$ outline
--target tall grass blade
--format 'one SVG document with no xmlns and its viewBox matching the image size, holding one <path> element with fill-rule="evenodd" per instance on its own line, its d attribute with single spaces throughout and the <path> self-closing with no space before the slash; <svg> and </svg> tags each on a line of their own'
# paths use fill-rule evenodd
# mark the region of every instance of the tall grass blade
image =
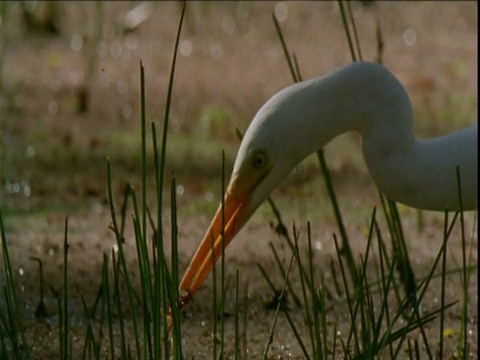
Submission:
<svg viewBox="0 0 480 360">
<path fill-rule="evenodd" d="M 160 155 L 158 152 L 155 130 L 155 126 L 152 122 L 154 154 L 155 162 L 157 213 L 156 250 L 158 262 L 155 268 L 155 291 L 154 312 L 154 338 L 155 358 L 161 358 L 161 339 L 160 324 L 162 324 L 164 347 L 164 357 L 169 358 L 168 345 L 168 322 L 165 318 L 170 315 L 168 312 L 168 296 L 166 293 L 167 284 L 165 283 L 166 277 L 166 268 L 164 259 L 163 236 L 162 213 L 164 176 L 169 120 L 172 97 L 177 54 L 181 31 L 186 8 L 186 2 L 183 2 L 181 13 L 178 23 L 174 47 L 172 54 L 165 105 Z M 181 351 L 178 347 L 175 351 L 176 356 L 180 356 Z M 179 327 L 174 331 L 179 335 Z M 178 312 L 172 309 L 172 315 L 174 311 L 178 314 Z M 175 282 L 172 286 L 178 286 Z M 179 318 L 173 320 L 178 322 Z M 169 304 L 173 307 L 173 302 Z M 172 300 L 176 303 L 177 299 Z"/>
<path fill-rule="evenodd" d="M 381 289 L 382 300 L 381 311 L 377 322 L 376 333 L 379 335 L 383 317 L 384 315 L 387 328 L 393 327 L 390 317 L 390 308 L 388 298 L 392 284 L 394 281 L 394 263 L 390 263 L 386 257 L 387 254 L 385 249 L 385 245 L 382 238 L 377 221 L 375 220 L 374 224 L 379 252 L 378 253 L 380 269 Z M 389 356 L 393 359 L 393 347 L 391 342 L 388 345 Z M 382 343 L 378 344 L 378 339 L 376 342 L 381 350 L 387 345 Z M 380 338 L 377 334 L 376 339 Z M 385 271 L 387 267 L 388 271 Z"/>
<path fill-rule="evenodd" d="M 277 306 L 270 331 L 267 343 L 265 349 L 263 357 L 264 360 L 268 359 L 268 354 L 270 346 L 273 341 L 273 336 L 281 307 L 281 304 L 283 304 L 283 298 L 285 291 L 286 285 L 286 281 L 290 273 L 295 255 L 292 251 L 289 263 L 288 269 L 283 284 L 282 289 L 278 298 Z M 307 353 L 304 350 L 304 355 L 307 355 L 306 359 L 309 358 Z M 296 340 L 300 340 L 299 336 Z"/>
<path fill-rule="evenodd" d="M 63 290 L 62 297 L 60 301 L 60 314 L 59 318 L 60 322 L 60 357 L 64 360 L 69 358 L 69 333 L 68 310 L 68 246 L 69 248 L 68 239 L 68 215 L 65 220 L 64 232 L 63 261 L 64 265 L 63 270 Z"/>
<path fill-rule="evenodd" d="M 357 31 L 351 7 L 351 2 L 347 0 L 347 6 L 349 19 L 352 26 L 353 35 L 357 52 L 358 56 L 358 60 L 361 61 L 363 60 L 361 49 L 360 45 Z"/>
<path fill-rule="evenodd" d="M 225 318 L 224 316 L 225 312 L 225 303 L 226 299 L 225 286 L 225 199 L 222 195 L 222 204 L 221 202 L 222 212 L 221 243 L 221 273 L 220 277 L 221 291 L 220 317 L 221 321 L 220 326 L 220 358 L 223 359 L 224 357 L 224 350 Z M 226 152 L 222 151 L 222 185 L 221 194 L 226 194 L 225 168 L 225 153 Z"/>
<path fill-rule="evenodd" d="M 446 267 L 447 247 L 442 254 L 441 282 L 440 299 L 440 306 L 442 310 L 440 313 L 439 327 L 438 340 L 438 345 L 437 358 L 443 359 L 444 335 L 443 337 L 444 332 L 444 328 L 445 310 L 444 312 L 445 305 L 445 301 L 446 287 L 445 289 L 446 281 Z M 448 225 L 448 210 L 445 211 L 443 236 L 444 242 L 447 237 Z"/>
<path fill-rule="evenodd" d="M 389 199 L 387 199 L 388 206 L 394 232 L 392 235 L 392 244 L 394 248 L 395 254 L 398 258 L 398 270 L 400 275 L 400 279 L 404 287 L 408 299 L 412 306 L 413 313 L 414 313 L 419 321 L 421 320 L 420 311 L 420 302 L 416 297 L 417 286 L 412 267 L 409 259 L 407 247 L 398 209 L 395 202 Z M 429 359 L 432 359 L 433 357 L 424 328 L 420 326 L 420 331 L 425 347 Z"/>
<path fill-rule="evenodd" d="M 401 349 L 401 346 L 404 340 L 409 327 L 414 325 L 413 319 L 417 317 L 418 324 L 422 325 L 424 323 L 423 319 L 427 318 L 428 313 L 422 318 L 419 313 L 419 306 L 425 294 L 429 284 L 432 279 L 433 275 L 445 249 L 447 244 L 448 238 L 445 238 L 435 258 L 432 266 L 430 271 L 417 288 L 417 295 L 413 296 L 414 302 L 409 316 L 407 320 L 407 324 L 403 329 L 403 336 L 399 336 L 399 340 L 394 356 L 397 356 Z M 427 355 L 431 358 L 433 357 L 429 347 L 428 341 L 424 330 L 423 326 L 419 326 L 423 341 L 427 351 Z M 406 295 L 405 304 L 411 303 L 412 299 L 412 296 Z"/>
<path fill-rule="evenodd" d="M 285 40 L 278 21 L 274 12 L 272 15 L 273 20 L 277 33 L 277 34 L 282 45 L 282 48 L 284 52 L 284 55 L 287 61 L 289 69 L 293 79 L 294 83 L 296 83 L 301 80 L 297 77 L 297 73 L 295 71 L 294 64 L 291 59 Z"/>
<path fill-rule="evenodd" d="M 323 355 L 323 359 L 328 359 L 328 355 L 330 352 L 328 342 L 328 334 L 327 330 L 329 326 L 327 322 L 326 295 L 325 284 L 322 276 L 317 296 L 318 300 L 318 306 L 316 303 L 314 306 L 315 316 L 315 320 L 318 324 L 319 320 L 318 319 L 319 314 L 321 318 L 320 322 L 321 324 L 321 333 L 320 330 L 320 326 L 316 324 L 316 330 L 320 333 L 316 334 L 317 342 L 318 355 L 315 357 L 322 359 L 322 353 Z M 335 349 L 335 341 L 334 339 L 332 348 Z M 336 331 L 334 328 L 334 338 Z"/>
<path fill-rule="evenodd" d="M 259 268 L 261 274 L 264 278 L 275 296 L 277 296 L 278 292 L 276 287 L 271 279 L 269 274 L 265 269 L 260 263 L 257 263 L 257 267 Z"/>
<path fill-rule="evenodd" d="M 348 45 L 352 58 L 353 62 L 357 61 L 357 58 L 353 44 L 346 17 L 343 2 L 340 0 L 337 1 L 339 7 L 342 23 L 344 27 L 347 38 Z"/>
<path fill-rule="evenodd" d="M 333 257 L 329 257 L 329 268 L 332 275 L 332 281 L 337 295 L 335 295 L 339 298 L 343 297 L 343 290 L 342 290 L 339 282 L 336 268 Z M 330 295 L 330 299 L 332 299 L 335 297 L 332 295 Z"/>
<path fill-rule="evenodd" d="M 337 239 L 335 233 L 333 236 L 336 252 L 337 258 L 339 262 L 342 278 L 343 285 L 345 290 L 345 294 L 347 302 L 351 324 L 355 324 L 356 320 L 356 313 L 353 306 L 353 300 L 350 294 L 348 283 L 346 276 L 345 270 L 342 259 L 341 252 L 340 248 L 339 248 Z M 354 346 L 357 352 L 359 351 L 359 345 L 357 329 L 354 325 L 350 329 L 346 344 L 343 345 L 348 349 L 350 347 L 350 343 L 353 336 Z"/>
<path fill-rule="evenodd" d="M 315 287 L 313 262 L 312 241 L 311 226 L 309 221 L 307 227 L 308 253 L 310 281 L 310 294 L 312 301 L 312 305 L 314 328 L 314 335 L 316 346 L 316 353 L 314 353 L 317 358 L 324 359 L 328 359 L 328 338 L 327 334 L 326 299 L 327 293 L 324 282 L 323 276 L 321 277 L 320 286 L 317 292 L 315 292 Z"/>
<path fill-rule="evenodd" d="M 292 55 L 293 59 L 295 73 L 298 80 L 301 81 L 302 81 L 303 78 L 301 74 L 299 64 L 297 58 L 297 57 L 294 52 Z"/>
<path fill-rule="evenodd" d="M 341 214 L 338 203 L 337 198 L 334 191 L 333 184 L 329 169 L 327 165 L 326 161 L 324 157 L 323 150 L 318 150 L 317 154 L 320 164 L 321 169 L 324 176 L 325 182 L 329 196 L 333 209 L 340 235 L 342 243 L 341 254 L 345 257 L 350 274 L 352 280 L 354 284 L 358 285 L 358 274 L 355 265 L 355 263 L 350 245 L 348 239 L 348 237 Z"/>
<path fill-rule="evenodd" d="M 119 265 L 121 268 L 127 292 L 129 306 L 132 318 L 132 323 L 135 340 L 136 357 L 140 359 L 141 355 L 140 334 L 138 328 L 136 305 L 134 299 L 134 293 L 130 279 L 130 272 L 127 266 L 123 249 L 124 240 L 123 235 L 126 212 L 126 201 L 128 197 L 127 193 L 134 194 L 133 188 L 129 186 L 124 193 L 124 202 L 122 206 L 122 215 L 121 228 L 119 228 L 116 214 L 115 205 L 113 200 L 111 160 L 107 157 L 107 187 L 108 201 L 110 209 L 110 216 L 112 220 L 111 228 L 115 236 L 116 243 L 118 254 Z M 144 312 L 144 339 L 149 345 L 143 347 L 144 351 L 148 351 L 151 356 L 151 344 L 149 340 L 150 336 L 149 326 L 147 322 L 148 318 L 148 298 L 151 293 L 150 278 L 150 273 L 146 268 L 145 261 L 148 268 L 148 255 L 144 255 L 146 251 L 142 241 L 136 236 L 136 241 L 137 258 L 142 289 L 143 299 L 142 303 Z M 135 197 L 133 195 L 134 209 L 136 209 Z"/>
<path fill-rule="evenodd" d="M 147 227 L 147 189 L 146 185 L 147 171 L 146 136 L 146 109 L 145 78 L 145 74 L 143 65 L 140 60 L 140 87 L 141 131 L 140 138 L 141 136 L 141 228 L 143 236 L 144 241 L 148 242 Z"/>
<path fill-rule="evenodd" d="M 408 251 L 399 213 L 398 208 L 395 202 L 389 199 L 387 199 L 388 206 L 390 210 L 389 213 L 391 217 L 395 232 L 395 236 L 392 236 L 392 244 L 396 249 L 396 253 L 399 258 L 398 263 L 400 267 L 399 269 L 400 277 L 404 286 L 406 294 L 410 295 L 413 297 L 417 287 L 415 278 L 408 254 Z"/>
<path fill-rule="evenodd" d="M 218 350 L 217 345 L 218 344 L 217 337 L 217 325 L 218 327 L 217 321 L 218 317 L 217 316 L 218 312 L 217 305 L 217 280 L 216 282 L 217 272 L 215 258 L 215 254 L 212 250 L 212 258 L 211 260 L 213 264 L 212 271 L 212 295 L 213 293 L 212 300 L 212 330 L 213 348 L 212 359 L 215 360 L 217 359 L 217 354 Z M 211 248 L 214 249 L 214 239 L 212 235 L 211 240 Z M 223 201 L 222 199 L 222 209 L 223 207 Z"/>
<path fill-rule="evenodd" d="M 375 24 L 376 44 L 377 44 L 376 49 L 377 49 L 376 54 L 375 60 L 378 64 L 382 64 L 383 60 L 384 43 L 380 24 L 378 18 L 376 18 Z"/>
<path fill-rule="evenodd" d="M 269 245 L 271 249 L 273 254 L 282 278 L 285 278 L 286 272 L 283 266 L 279 256 L 273 244 L 270 241 Z M 295 293 L 292 287 L 291 281 L 289 279 L 287 282 L 287 286 L 288 290 L 292 297 L 294 302 L 297 307 L 301 307 L 301 302 L 299 298 Z M 294 236 L 295 238 L 295 233 Z"/>
<path fill-rule="evenodd" d="M 365 257 L 362 263 L 358 288 L 357 287 L 359 295 L 357 299 L 361 309 L 362 335 L 363 349 L 367 348 L 368 349 L 372 348 L 372 343 L 375 342 L 376 336 L 374 329 L 375 327 L 375 317 L 373 304 L 371 303 L 370 286 L 368 282 L 367 271 L 367 264 L 369 263 L 371 246 L 376 222 L 376 208 L 374 208 L 371 217 L 365 253 Z"/>
<path fill-rule="evenodd" d="M 391 260 L 389 256 L 386 244 L 379 226 L 377 221 L 375 223 L 375 228 L 376 236 L 378 240 L 379 251 L 385 264 L 385 267 L 389 269 L 393 265 L 391 264 L 395 262 L 393 269 L 396 267 L 396 259 L 394 258 Z M 397 302 L 400 303 L 401 299 L 400 290 L 394 278 L 393 277 L 391 285 Z M 383 200 L 383 195 L 379 193 L 379 194 Z M 388 224 L 389 219 L 388 217 L 387 222 Z"/>
<path fill-rule="evenodd" d="M 239 270 L 240 269 L 236 268 L 235 275 L 235 293 L 234 316 L 234 360 L 240 360 L 241 356 L 240 347 L 240 336 L 239 329 L 240 313 L 239 292 L 240 294 L 239 287 Z"/>
<path fill-rule="evenodd" d="M 277 221 L 277 225 L 275 229 L 278 234 L 279 234 L 286 240 L 288 245 L 293 252 L 294 249 L 294 245 L 288 232 L 287 228 L 284 223 L 280 212 L 278 208 L 271 197 L 268 197 L 267 200 Z"/>
<path fill-rule="evenodd" d="M 247 345 L 248 341 L 248 320 L 249 298 L 249 291 L 248 280 L 245 284 L 245 289 L 243 299 L 243 327 L 242 336 L 243 359 L 247 359 L 248 349 Z"/>
<path fill-rule="evenodd" d="M 106 313 L 108 329 L 109 340 L 110 352 L 110 359 L 116 359 L 115 354 L 114 338 L 113 321 L 113 316 L 111 307 L 110 286 L 109 281 L 108 260 L 108 256 L 105 252 L 103 256 L 102 277 L 102 284 L 103 288 L 102 292 L 104 296 L 104 299 L 107 313 Z"/>
<path fill-rule="evenodd" d="M 182 342 L 180 322 L 180 312 L 179 303 L 177 300 L 179 297 L 179 292 L 177 284 L 179 283 L 178 264 L 178 235 L 177 212 L 176 187 L 176 181 L 174 176 L 172 174 L 171 191 L 171 230 L 172 234 L 171 239 L 171 283 L 169 287 L 171 292 L 170 306 L 172 310 L 173 320 L 172 334 L 173 336 L 173 355 L 174 359 L 183 359 L 182 350 Z"/>
<path fill-rule="evenodd" d="M 48 312 L 47 308 L 45 304 L 44 289 L 43 265 L 43 263 L 41 259 L 37 257 L 33 256 L 30 256 L 29 259 L 34 261 L 38 263 L 39 267 L 39 281 L 40 295 L 40 299 L 35 310 L 34 315 L 37 318 L 47 317 L 48 316 Z"/>
<path fill-rule="evenodd" d="M 162 198 L 163 168 L 160 164 L 155 123 L 152 122 L 152 139 L 154 156 L 155 172 L 156 199 L 157 203 L 157 228 L 154 234 L 154 242 L 152 252 L 154 259 L 153 263 L 155 278 L 155 295 L 153 300 L 154 338 L 155 344 L 154 349 L 156 356 L 161 356 L 161 331 L 165 329 L 160 326 L 159 322 L 162 317 L 162 314 L 166 314 L 166 308 L 164 299 L 166 290 L 164 286 L 165 282 L 161 280 L 165 278 L 163 263 L 164 254 L 162 216 Z"/>
<path fill-rule="evenodd" d="M 119 266 L 116 260 L 115 251 L 116 250 L 112 249 L 112 266 L 113 272 L 114 298 L 117 308 L 117 315 L 119 323 L 120 347 L 121 360 L 127 359 L 127 344 L 126 342 L 127 338 L 125 335 L 125 315 L 123 311 L 121 298 L 120 291 L 120 283 Z"/>
<path fill-rule="evenodd" d="M 140 117 L 141 127 L 141 194 L 141 210 L 139 214 L 137 209 L 135 220 L 141 222 L 136 227 L 135 235 L 137 250 L 137 258 L 139 263 L 141 280 L 143 284 L 148 284 L 146 293 L 142 284 L 144 316 L 144 343 L 148 344 L 147 348 L 150 355 L 155 354 L 159 359 L 162 349 L 160 337 L 159 325 L 161 317 L 160 307 L 158 302 L 162 295 L 157 292 L 157 277 L 154 277 L 155 284 L 152 284 L 151 277 L 151 263 L 149 259 L 148 252 L 147 215 L 147 164 L 146 125 L 146 105 L 145 82 L 145 71 L 142 63 L 140 60 L 140 107 L 141 113 Z M 151 315 L 153 318 L 153 338 L 152 340 L 149 319 Z M 155 253 L 152 251 L 153 262 L 155 263 Z M 136 201 L 132 199 L 135 208 L 137 205 Z M 148 310 L 148 309 L 152 309 L 152 316 Z M 135 194 L 132 189 L 131 194 Z"/>
<path fill-rule="evenodd" d="M 462 194 L 461 181 L 461 175 L 459 166 L 457 164 L 456 169 L 456 173 L 459 203 L 460 225 L 461 238 L 462 260 L 462 277 L 461 275 L 462 292 L 461 325 L 460 334 L 457 349 L 460 358 L 467 359 L 468 355 L 467 346 L 468 348 L 467 339 L 468 306 L 468 289 L 470 274 L 467 270 L 466 247 L 465 222 L 464 221 Z"/>
<path fill-rule="evenodd" d="M 155 345 L 159 346 L 159 343 L 155 344 L 155 333 L 152 340 L 152 332 L 158 331 L 157 327 L 151 325 L 153 314 L 154 296 L 152 288 L 152 275 L 150 269 L 150 262 L 146 240 L 142 237 L 138 205 L 134 188 L 130 187 L 130 194 L 132 201 L 134 214 L 133 214 L 132 220 L 135 238 L 135 246 L 137 253 L 137 262 L 139 271 L 139 275 L 141 287 L 141 304 L 143 312 L 144 344 L 150 356 L 153 357 L 155 353 Z"/>
<path fill-rule="evenodd" d="M 141 114 L 141 176 L 142 180 L 141 199 L 141 210 L 137 211 L 138 204 L 134 196 L 134 189 L 132 186 L 130 192 L 135 209 L 135 216 L 140 222 L 140 227 L 141 231 L 138 234 L 142 236 L 138 239 L 142 244 L 141 249 L 142 256 L 139 259 L 143 265 L 144 274 L 150 277 L 150 272 L 149 268 L 150 262 L 148 256 L 148 243 L 147 226 L 146 181 L 147 172 L 146 167 L 147 156 L 146 153 L 146 108 L 145 101 L 146 103 L 145 84 L 145 70 L 142 62 L 140 61 L 139 65 L 140 75 L 140 92 Z M 152 304 L 153 306 L 153 298 L 151 298 Z M 150 278 L 149 283 L 151 284 Z"/>
<path fill-rule="evenodd" d="M 92 357 L 92 351 L 95 359 L 100 359 L 101 340 L 102 338 L 101 336 L 97 342 L 94 329 L 93 323 L 95 311 L 95 304 L 91 310 L 90 310 L 86 302 L 85 298 L 82 293 L 81 298 L 82 304 L 85 318 L 87 323 L 87 327 L 84 342 L 84 347 L 82 357 L 83 359 L 87 359 L 87 353 L 90 360 Z"/>
<path fill-rule="evenodd" d="M 314 320 L 312 320 L 312 315 L 310 311 L 310 306 L 309 301 L 307 295 L 307 287 L 306 282 L 304 276 L 304 272 L 299 269 L 303 268 L 298 245 L 298 241 L 299 233 L 298 235 L 295 226 L 294 228 L 295 250 L 295 254 L 299 271 L 300 281 L 303 299 L 303 303 L 305 320 L 307 324 L 310 341 L 313 353 L 317 353 L 318 348 L 315 340 L 315 336 L 317 332 L 313 330 L 313 326 Z M 312 295 L 313 281 L 313 276 L 310 268 L 309 267 L 310 272 L 309 274 L 311 280 L 309 290 Z M 312 307 L 315 303 L 315 299 L 312 299 Z"/>
<path fill-rule="evenodd" d="M 22 315 L 20 311 L 19 306 L 12 267 L 9 253 L 3 220 L 2 212 L 0 206 L 0 225 L 4 271 L 6 283 L 3 287 L 3 291 L 7 308 L 6 313 L 0 312 L 0 335 L 2 343 L 2 348 L 5 353 L 7 353 L 7 346 L 4 346 L 4 337 L 9 339 L 13 357 L 21 357 L 23 354 L 22 349 L 27 348 Z M 2 355 L 1 350 L 0 355 Z"/>
<path fill-rule="evenodd" d="M 292 319 L 289 311 L 284 311 L 283 313 L 286 318 L 289 325 L 302 351 L 302 352 L 304 359 L 310 359 L 310 357 L 301 337 L 299 332 Z M 281 307 L 279 303 L 278 308 Z M 272 340 L 273 338 L 273 332 L 272 334 Z"/>
<path fill-rule="evenodd" d="M 163 177 L 165 165 L 166 158 L 166 154 L 167 138 L 169 122 L 170 110 L 172 99 L 173 88 L 174 78 L 176 66 L 176 62 L 178 51 L 179 42 L 184 18 L 186 9 L 186 2 L 183 2 L 181 13 L 178 23 L 174 47 L 172 54 L 171 64 L 170 68 L 165 106 L 163 126 L 161 147 L 160 168 L 159 178 L 161 187 L 160 186 L 159 190 L 163 189 Z M 160 199 L 161 201 L 162 196 L 160 191 Z M 159 233 L 161 232 L 159 226 Z"/>
</svg>

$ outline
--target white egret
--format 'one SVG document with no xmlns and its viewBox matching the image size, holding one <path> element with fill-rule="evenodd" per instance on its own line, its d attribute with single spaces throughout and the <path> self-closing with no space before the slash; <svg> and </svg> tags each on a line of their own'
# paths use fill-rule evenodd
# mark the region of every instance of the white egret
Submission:
<svg viewBox="0 0 480 360">
<path fill-rule="evenodd" d="M 459 209 L 456 167 L 460 168 L 463 210 L 474 210 L 477 206 L 477 149 L 478 145 L 477 122 L 465 129 L 443 136 L 427 140 L 419 140 L 414 137 L 412 107 L 406 91 L 397 79 L 385 68 L 377 63 L 357 62 L 341 68 L 325 76 L 294 84 L 276 94 L 259 110 L 246 132 L 238 152 L 224 202 L 225 246 L 229 243 L 273 190 L 299 162 L 313 152 L 322 148 L 335 137 L 348 131 L 356 131 L 361 134 L 363 154 L 369 171 L 378 188 L 387 196 L 396 201 L 415 208 L 441 211 Z M 180 284 L 182 309 L 204 281 L 221 253 L 222 210 L 220 206 Z"/>
</svg>

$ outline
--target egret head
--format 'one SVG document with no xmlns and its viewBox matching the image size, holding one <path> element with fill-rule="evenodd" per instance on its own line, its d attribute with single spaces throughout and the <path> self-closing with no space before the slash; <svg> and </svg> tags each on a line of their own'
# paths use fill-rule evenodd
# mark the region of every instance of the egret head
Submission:
<svg viewBox="0 0 480 360">
<path fill-rule="evenodd" d="M 301 159 L 299 159 L 298 148 L 292 145 L 292 137 L 296 139 L 294 125 L 286 126 L 285 122 L 292 122 L 288 113 L 280 110 L 279 101 L 272 102 L 268 101 L 257 114 L 247 130 L 240 146 L 235 162 L 234 167 L 224 200 L 224 207 L 220 206 L 186 272 L 180 285 L 180 289 L 188 299 L 196 292 L 208 275 L 217 259 L 221 256 L 222 248 L 222 237 L 224 240 L 224 245 L 227 246 L 264 200 L 268 198 L 272 191 Z M 285 146 L 288 138 L 289 147 Z"/>
<path fill-rule="evenodd" d="M 265 106 L 257 115 L 247 130 L 239 149 L 235 162 L 229 185 L 229 194 L 241 194 L 249 200 L 244 211 L 250 216 L 286 176 L 301 159 L 300 148 L 294 142 L 295 135 L 293 131 L 284 131 L 289 128 L 284 124 L 286 116 Z M 295 123 L 293 118 L 289 123 Z"/>
</svg>

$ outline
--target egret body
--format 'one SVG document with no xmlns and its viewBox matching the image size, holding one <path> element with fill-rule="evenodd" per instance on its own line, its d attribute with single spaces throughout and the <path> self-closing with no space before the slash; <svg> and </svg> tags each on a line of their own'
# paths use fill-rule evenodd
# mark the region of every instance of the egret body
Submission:
<svg viewBox="0 0 480 360">
<path fill-rule="evenodd" d="M 276 94 L 259 110 L 246 132 L 240 146 L 225 197 L 224 239 L 226 247 L 260 205 L 299 162 L 312 153 L 322 148 L 336 136 L 349 131 L 355 131 L 361 134 L 363 155 L 369 171 L 378 188 L 390 199 L 415 208 L 430 210 L 458 210 L 459 202 L 456 166 L 460 169 L 463 210 L 474 210 L 477 206 L 477 151 L 478 145 L 477 122 L 465 129 L 443 136 L 427 140 L 417 140 L 413 133 L 413 113 L 411 103 L 405 90 L 398 80 L 385 68 L 377 63 L 357 62 L 341 68 L 325 76 L 294 84 Z M 222 242 L 222 209 L 220 206 L 180 284 L 180 289 L 183 294 L 182 308 L 204 281 L 216 260 L 221 256 Z"/>
</svg>

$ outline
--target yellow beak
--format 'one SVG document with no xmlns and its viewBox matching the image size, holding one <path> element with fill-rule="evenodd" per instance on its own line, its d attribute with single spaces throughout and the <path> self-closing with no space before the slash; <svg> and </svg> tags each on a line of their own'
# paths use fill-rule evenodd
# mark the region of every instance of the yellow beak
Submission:
<svg viewBox="0 0 480 360">
<path fill-rule="evenodd" d="M 201 286 L 212 269 L 215 263 L 222 254 L 222 239 L 224 242 L 225 249 L 234 237 L 247 221 L 251 215 L 251 211 L 245 211 L 250 200 L 250 191 L 242 191 L 235 186 L 236 182 L 233 182 L 228 188 L 225 197 L 224 204 L 224 208 L 220 205 L 193 258 L 179 286 L 180 292 L 180 307 L 182 311 L 190 301 L 193 295 Z"/>
<path fill-rule="evenodd" d="M 222 254 L 222 240 L 226 248 L 255 211 L 258 205 L 252 203 L 252 197 L 258 186 L 267 175 L 272 167 L 266 166 L 260 171 L 253 171 L 251 172 L 243 171 L 241 175 L 234 176 L 227 189 L 224 201 L 224 206 L 220 205 L 193 258 L 179 286 L 179 306 L 181 311 L 185 308 L 192 299 L 194 294 L 201 286 L 212 269 L 215 263 Z M 172 316 L 170 308 L 167 317 L 168 324 L 170 329 L 172 325 Z"/>
</svg>

